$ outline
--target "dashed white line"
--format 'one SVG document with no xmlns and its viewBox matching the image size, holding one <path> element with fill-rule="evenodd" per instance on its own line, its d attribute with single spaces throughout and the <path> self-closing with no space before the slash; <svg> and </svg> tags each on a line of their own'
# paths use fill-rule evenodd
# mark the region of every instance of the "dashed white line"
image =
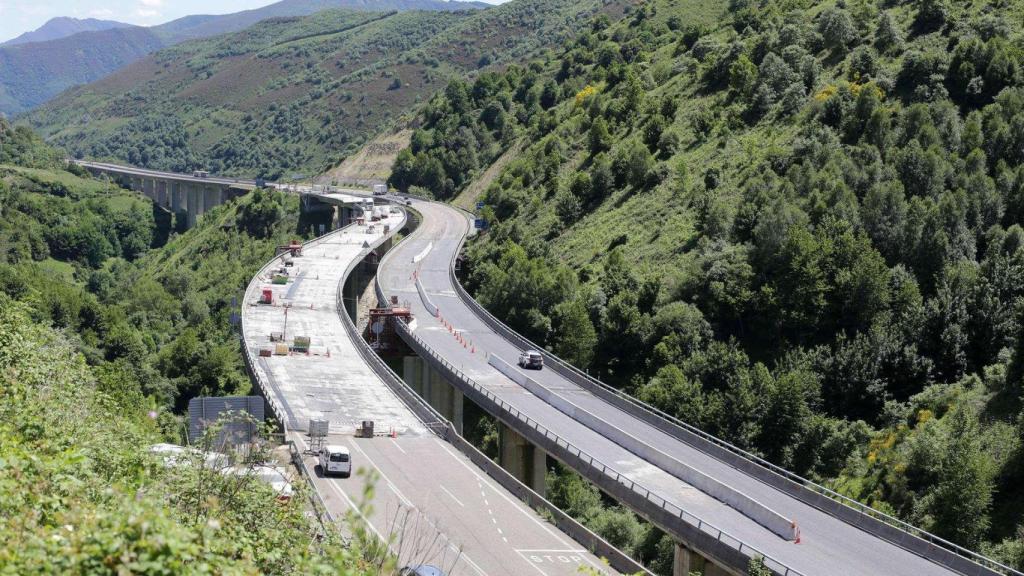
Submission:
<svg viewBox="0 0 1024 576">
<path fill-rule="evenodd" d="M 514 500 L 509 496 L 500 490 L 491 486 L 488 482 L 487 486 L 503 498 L 517 510 L 532 521 L 549 534 L 562 545 L 571 546 L 568 542 L 556 533 L 545 523 L 538 518 L 532 515 L 522 503 Z M 442 444 L 441 447 L 475 476 L 481 485 L 481 490 L 484 483 L 480 474 L 449 449 L 446 445 Z"/>
</svg>

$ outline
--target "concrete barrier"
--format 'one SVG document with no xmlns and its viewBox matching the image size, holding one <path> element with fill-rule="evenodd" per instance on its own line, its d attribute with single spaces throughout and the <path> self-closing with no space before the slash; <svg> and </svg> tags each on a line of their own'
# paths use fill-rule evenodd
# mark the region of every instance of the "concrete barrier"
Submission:
<svg viewBox="0 0 1024 576">
<path fill-rule="evenodd" d="M 431 241 L 427 246 L 422 252 L 413 257 L 412 262 L 416 264 L 422 261 L 429 253 L 433 249 L 433 244 Z"/>
<path fill-rule="evenodd" d="M 539 383 L 493 353 L 488 359 L 489 364 L 520 385 L 560 411 L 645 460 L 655 465 L 696 488 L 735 509 L 786 540 L 797 540 L 797 531 L 795 522 L 740 491 L 697 470 L 635 437 L 627 432 L 577 406 L 569 400 Z"/>
<path fill-rule="evenodd" d="M 415 280 L 415 285 L 425 307 L 432 316 L 437 317 L 438 315 L 438 309 L 433 303 L 422 285 L 418 276 L 418 274 Z"/>
</svg>

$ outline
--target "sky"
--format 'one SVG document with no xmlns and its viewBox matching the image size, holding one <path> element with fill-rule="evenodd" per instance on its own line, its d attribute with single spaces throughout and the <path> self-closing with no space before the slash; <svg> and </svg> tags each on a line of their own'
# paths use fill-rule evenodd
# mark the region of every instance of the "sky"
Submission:
<svg viewBox="0 0 1024 576">
<path fill-rule="evenodd" d="M 184 16 L 196 14 L 225 14 L 272 4 L 274 0 L 0 0 L 0 42 L 13 38 L 27 31 L 36 29 L 53 17 L 62 16 L 105 19 L 145 26 L 160 24 Z M 499 3 L 503 0 L 484 0 L 493 3 Z"/>
</svg>

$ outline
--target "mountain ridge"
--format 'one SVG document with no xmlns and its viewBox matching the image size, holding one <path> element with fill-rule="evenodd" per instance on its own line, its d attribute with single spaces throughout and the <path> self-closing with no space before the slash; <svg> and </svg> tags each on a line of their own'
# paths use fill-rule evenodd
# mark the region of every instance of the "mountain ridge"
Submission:
<svg viewBox="0 0 1024 576">
<path fill-rule="evenodd" d="M 528 59 L 572 30 L 579 21 L 599 10 L 621 11 L 622 2 L 591 0 L 584 2 L 527 0 L 496 6 L 485 11 L 376 13 L 343 11 L 322 12 L 313 17 L 269 20 L 236 34 L 183 44 L 157 53 L 90 85 L 75 88 L 23 118 L 47 137 L 78 156 L 125 161 L 154 168 L 185 171 L 204 168 L 224 174 L 268 177 L 317 174 L 338 162 L 442 86 L 448 78 Z"/>
<path fill-rule="evenodd" d="M 56 17 L 49 20 L 37 29 L 29 31 L 9 40 L 0 43 L 0 47 L 17 45 L 34 42 L 42 42 L 59 39 L 83 32 L 96 32 L 110 29 L 130 27 L 134 25 L 116 21 L 91 18 L 81 19 L 70 17 Z"/>
<path fill-rule="evenodd" d="M 282 0 L 259 8 L 221 15 L 190 15 L 153 27 L 125 26 L 96 31 L 85 31 L 48 41 L 0 45 L 0 113 L 14 116 L 27 113 L 70 87 L 95 81 L 156 51 L 186 42 L 240 31 L 268 18 L 306 16 L 328 9 L 348 9 L 375 12 L 421 10 L 453 12 L 488 8 L 485 3 L 453 0 Z"/>
</svg>

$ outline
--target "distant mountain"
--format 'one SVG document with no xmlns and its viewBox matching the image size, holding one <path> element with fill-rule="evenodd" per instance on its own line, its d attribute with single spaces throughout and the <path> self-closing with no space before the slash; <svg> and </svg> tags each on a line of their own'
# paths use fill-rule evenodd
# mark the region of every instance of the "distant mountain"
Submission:
<svg viewBox="0 0 1024 576">
<path fill-rule="evenodd" d="M 298 173 L 314 175 L 337 163 L 381 131 L 402 122 L 401 118 L 456 78 L 523 63 L 585 26 L 598 10 L 616 19 L 633 0 L 517 0 L 485 10 L 450 12 L 366 12 L 333 10 L 302 18 L 271 18 L 238 33 L 185 43 L 159 51 L 95 83 L 71 89 L 24 118 L 52 141 L 75 155 L 119 160 L 155 168 L 189 171 L 202 167 L 221 174 L 263 176 L 273 179 Z"/>
<path fill-rule="evenodd" d="M 61 37 L 57 36 L 61 29 L 69 30 L 75 23 L 100 22 L 67 18 L 51 20 L 48 24 L 5 45 L 0 45 L 0 113 L 15 115 L 31 110 L 69 87 L 95 81 L 157 50 L 187 41 L 240 31 L 266 19 L 280 17 L 307 16 L 323 10 L 343 8 L 362 11 L 408 11 L 412 10 L 443 11 L 472 10 L 490 6 L 485 3 L 438 0 L 282 0 L 261 8 L 223 15 L 199 15 L 187 16 L 152 28 L 132 27 L 122 24 L 101 31 L 71 32 Z M 45 41 L 21 41 L 27 35 L 42 32 L 57 39 L 38 38 Z"/>
<path fill-rule="evenodd" d="M 209 37 L 224 33 L 240 31 L 260 21 L 275 17 L 304 16 L 331 9 L 347 9 L 363 11 L 407 11 L 412 10 L 451 11 L 488 8 L 488 4 L 481 2 L 446 0 L 283 0 L 260 8 L 224 15 L 215 16 L 203 15 L 187 16 L 154 28 L 155 32 L 171 44 L 187 40 Z"/>
<path fill-rule="evenodd" d="M 106 75 L 164 46 L 164 42 L 149 29 L 140 27 L 112 29 L 98 32 L 86 32 L 55 40 L 0 47 L 0 112 L 13 115 L 31 109 L 72 86 L 89 82 Z"/>
<path fill-rule="evenodd" d="M 113 29 L 130 27 L 131 25 L 115 21 L 92 19 L 79 19 L 68 17 L 57 17 L 48 21 L 38 29 L 27 32 L 13 39 L 0 43 L 0 46 L 8 46 L 33 42 L 42 42 L 59 39 L 83 32 L 95 32 Z"/>
</svg>

